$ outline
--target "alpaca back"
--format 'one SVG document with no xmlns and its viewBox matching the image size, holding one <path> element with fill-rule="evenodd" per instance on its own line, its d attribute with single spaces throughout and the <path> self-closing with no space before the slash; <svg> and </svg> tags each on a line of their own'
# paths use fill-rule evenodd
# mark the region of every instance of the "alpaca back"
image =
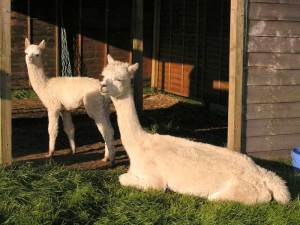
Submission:
<svg viewBox="0 0 300 225">
<path fill-rule="evenodd" d="M 59 104 L 63 105 L 65 109 L 70 110 L 77 108 L 83 104 L 85 98 L 93 99 L 93 102 L 98 102 L 103 100 L 103 96 L 100 94 L 99 90 L 100 82 L 96 79 L 85 77 L 56 77 L 49 79 L 47 86 L 47 92 L 51 95 L 51 99 L 53 99 Z"/>
</svg>

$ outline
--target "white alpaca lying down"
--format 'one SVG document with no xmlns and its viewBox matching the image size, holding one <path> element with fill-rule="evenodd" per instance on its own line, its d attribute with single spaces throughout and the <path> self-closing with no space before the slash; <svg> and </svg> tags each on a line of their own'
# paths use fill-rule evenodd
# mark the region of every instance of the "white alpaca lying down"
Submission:
<svg viewBox="0 0 300 225">
<path fill-rule="evenodd" d="M 101 92 L 104 94 L 110 95 L 117 111 L 118 121 L 122 142 L 130 158 L 130 166 L 129 171 L 119 177 L 120 183 L 126 186 L 132 186 L 143 189 L 153 188 L 154 189 L 164 190 L 167 188 L 180 193 L 189 194 L 207 198 L 210 200 L 227 200 L 236 201 L 248 204 L 263 202 L 269 202 L 272 198 L 284 204 L 290 200 L 290 194 L 284 181 L 274 173 L 263 168 L 257 165 L 247 156 L 220 147 L 166 135 L 150 134 L 144 131 L 139 122 L 136 112 L 130 85 L 130 80 L 135 72 L 138 68 L 138 64 L 130 65 L 126 63 L 115 61 L 112 57 L 108 55 L 108 65 L 103 69 L 104 80 L 102 81 Z"/>
<path fill-rule="evenodd" d="M 55 142 L 58 131 L 58 120 L 60 112 L 64 123 L 64 130 L 68 137 L 73 155 L 75 152 L 74 127 L 69 110 L 73 110 L 84 104 L 84 105 L 89 116 L 95 120 L 97 126 L 105 141 L 105 155 L 103 160 L 106 161 L 110 159 L 112 163 L 114 159 L 113 138 L 113 130 L 109 118 L 108 99 L 99 93 L 99 88 L 100 82 L 96 79 L 84 77 L 58 77 L 48 78 L 45 74 L 42 61 L 42 53 L 45 48 L 45 42 L 43 41 L 38 45 L 31 44 L 27 38 L 25 40 L 25 50 L 28 73 L 31 84 L 34 90 L 48 111 L 49 127 L 48 125 L 49 139 L 49 156 L 53 155 L 55 147 Z"/>
</svg>

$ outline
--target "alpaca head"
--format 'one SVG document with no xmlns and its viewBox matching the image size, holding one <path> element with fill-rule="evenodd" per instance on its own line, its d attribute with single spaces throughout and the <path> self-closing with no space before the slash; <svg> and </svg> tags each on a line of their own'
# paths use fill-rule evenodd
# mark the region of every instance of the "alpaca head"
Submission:
<svg viewBox="0 0 300 225">
<path fill-rule="evenodd" d="M 121 97 L 127 94 L 131 91 L 131 79 L 133 78 L 134 74 L 137 70 L 139 65 L 138 63 L 131 65 L 127 63 L 118 61 L 113 59 L 110 55 L 107 56 L 108 59 L 108 63 L 106 67 L 102 70 L 103 79 L 101 83 L 101 90 L 102 94 L 107 95 L 109 95 L 116 98 Z"/>
<path fill-rule="evenodd" d="M 43 50 L 45 49 L 45 40 L 41 41 L 39 45 L 31 44 L 30 43 L 30 42 L 26 37 L 25 42 L 25 58 L 27 65 L 30 64 L 39 64 L 42 62 L 42 58 L 41 58 Z"/>
</svg>

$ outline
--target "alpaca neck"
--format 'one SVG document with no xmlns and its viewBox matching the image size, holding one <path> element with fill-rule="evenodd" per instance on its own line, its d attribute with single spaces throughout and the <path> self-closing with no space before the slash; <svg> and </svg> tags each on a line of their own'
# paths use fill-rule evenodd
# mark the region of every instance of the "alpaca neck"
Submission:
<svg viewBox="0 0 300 225">
<path fill-rule="evenodd" d="M 139 145 L 144 139 L 147 133 L 144 131 L 140 124 L 136 110 L 135 105 L 133 98 L 132 93 L 128 93 L 128 94 L 124 96 L 121 98 L 113 98 L 112 96 L 112 100 L 116 109 L 117 115 L 118 124 L 121 136 L 121 139 L 124 146 L 128 153 L 131 154 L 128 151 L 133 151 L 134 147 L 133 146 L 139 147 L 136 145 Z"/>
<path fill-rule="evenodd" d="M 48 79 L 48 78 L 45 74 L 43 66 L 42 67 L 41 63 L 36 65 L 34 64 L 27 64 L 29 79 L 33 89 L 38 94 L 39 98 L 42 92 L 43 93 L 47 83 Z"/>
</svg>

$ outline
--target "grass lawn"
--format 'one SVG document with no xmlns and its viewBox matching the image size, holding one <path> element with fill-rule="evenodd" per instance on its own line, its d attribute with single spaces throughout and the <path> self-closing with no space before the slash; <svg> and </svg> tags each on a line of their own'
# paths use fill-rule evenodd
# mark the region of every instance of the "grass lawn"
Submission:
<svg viewBox="0 0 300 225">
<path fill-rule="evenodd" d="M 105 170 L 90 170 L 70 169 L 50 162 L 46 165 L 27 163 L 16 164 L 10 168 L 0 168 L 0 224 L 32 225 L 37 224 L 151 224 L 236 224 L 247 224 L 251 225 L 262 224 L 275 224 L 300 225 L 300 203 L 299 199 L 300 185 L 300 178 L 294 176 L 288 165 L 281 163 L 270 163 L 265 167 L 275 168 L 280 175 L 286 178 L 293 195 L 293 201 L 286 205 L 281 205 L 275 202 L 251 206 L 247 206 L 235 203 L 221 202 L 210 202 L 196 197 L 186 196 L 170 192 L 165 193 L 156 191 L 144 192 L 131 188 L 120 187 L 117 177 L 127 169 L 123 167 Z"/>
</svg>

